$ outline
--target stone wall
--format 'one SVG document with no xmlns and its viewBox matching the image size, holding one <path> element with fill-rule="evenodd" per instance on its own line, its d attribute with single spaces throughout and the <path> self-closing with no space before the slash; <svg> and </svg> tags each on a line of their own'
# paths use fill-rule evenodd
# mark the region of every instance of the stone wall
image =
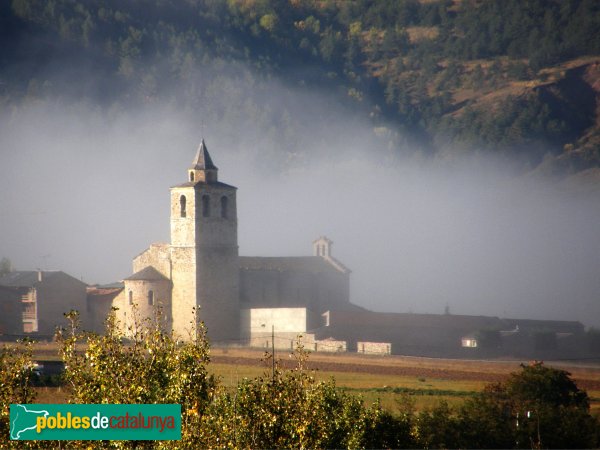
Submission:
<svg viewBox="0 0 600 450">
<path fill-rule="evenodd" d="M 184 339 L 193 338 L 196 320 L 203 321 L 212 344 L 239 343 L 240 330 L 239 325 L 239 270 L 237 232 L 236 188 L 220 183 L 209 184 L 199 183 L 178 186 L 171 189 L 171 277 L 173 284 L 172 305 L 174 330 Z M 185 209 L 183 205 L 183 197 L 185 197 Z"/>
<path fill-rule="evenodd" d="M 266 350 L 270 350 L 274 342 L 275 349 L 283 351 L 284 350 L 292 352 L 296 349 L 299 342 L 308 350 L 312 350 L 314 347 L 314 335 L 301 333 L 287 332 L 275 332 L 274 340 L 271 332 L 259 332 L 251 334 L 253 336 L 246 342 L 248 346 L 256 348 L 263 348 Z"/>
<path fill-rule="evenodd" d="M 104 288 L 89 287 L 87 290 L 87 308 L 89 320 L 89 326 L 88 330 L 97 333 L 103 333 L 105 330 L 105 321 L 112 307 L 120 304 L 117 300 L 120 295 L 124 297 L 123 292 L 123 288 Z"/>
<path fill-rule="evenodd" d="M 357 352 L 360 353 L 367 354 L 386 355 L 390 355 L 391 353 L 392 344 L 388 342 L 372 342 L 359 341 L 357 344 Z"/>
<path fill-rule="evenodd" d="M 178 247 L 188 247 L 196 245 L 196 240 L 194 222 L 196 218 L 196 194 L 193 187 L 173 187 L 171 190 L 171 212 L 170 217 L 171 239 L 171 245 Z M 185 197 L 185 214 L 182 215 L 182 197 Z"/>
<path fill-rule="evenodd" d="M 196 198 L 195 224 L 196 246 L 196 269 L 197 273 L 196 300 L 199 307 L 199 317 L 205 324 L 210 341 L 214 344 L 225 345 L 232 343 L 238 344 L 240 336 L 239 285 L 239 268 L 237 232 L 236 188 L 222 184 L 200 184 L 195 184 Z M 204 211 L 203 198 L 208 199 L 209 211 Z M 226 199 L 227 206 L 225 210 L 222 209 L 222 199 Z"/>
<path fill-rule="evenodd" d="M 308 312 L 305 308 L 255 308 L 241 310 L 241 337 L 250 347 L 268 348 L 272 347 L 273 332 L 274 336 L 275 349 L 292 350 L 296 348 L 297 342 L 300 336 L 302 336 L 303 341 L 314 341 L 314 335 L 307 335 L 306 332 Z"/>
<path fill-rule="evenodd" d="M 349 279 L 348 275 L 331 271 L 320 273 L 314 273 L 298 271 L 266 270 L 240 270 L 240 299 L 243 307 L 273 308 L 278 307 L 305 307 L 314 311 L 323 312 L 328 309 L 346 306 L 349 302 Z"/>
<path fill-rule="evenodd" d="M 209 338 L 212 344 L 226 345 L 230 343 L 238 344 L 240 337 L 239 282 L 239 271 L 237 259 L 237 248 L 218 247 L 216 248 L 200 248 L 197 254 L 197 298 L 199 309 L 199 319 L 204 322 Z"/>
<path fill-rule="evenodd" d="M 341 352 L 347 352 L 347 342 L 343 340 L 329 339 L 325 339 L 323 340 L 315 340 L 314 342 L 306 344 L 306 348 L 313 351 L 320 352 L 336 353 Z"/>
<path fill-rule="evenodd" d="M 171 279 L 171 257 L 169 245 L 164 243 L 153 243 L 149 248 L 133 259 L 133 273 L 136 273 L 149 266 L 153 267 L 167 278 Z"/>
<path fill-rule="evenodd" d="M 155 318 L 157 308 L 161 308 L 161 317 L 164 330 L 170 330 L 172 325 L 171 316 L 171 284 L 169 280 L 125 280 L 125 287 L 122 296 L 119 297 L 120 306 L 119 307 L 122 312 L 122 318 L 124 323 L 126 334 L 128 334 L 128 327 L 134 329 L 138 326 L 142 325 L 146 320 Z"/>
<path fill-rule="evenodd" d="M 178 336 L 185 339 L 195 336 L 196 311 L 197 307 L 196 302 L 196 284 L 197 280 L 196 271 L 196 253 L 194 247 L 170 247 L 173 270 L 172 273 L 172 291 L 171 304 L 173 329 Z"/>
<path fill-rule="evenodd" d="M 248 338 L 253 334 L 264 332 L 272 333 L 271 332 L 273 326 L 276 332 L 291 333 L 302 333 L 306 332 L 307 320 L 307 312 L 306 308 L 254 308 L 250 309 L 245 309 L 241 311 L 241 328 L 243 337 Z"/>
</svg>

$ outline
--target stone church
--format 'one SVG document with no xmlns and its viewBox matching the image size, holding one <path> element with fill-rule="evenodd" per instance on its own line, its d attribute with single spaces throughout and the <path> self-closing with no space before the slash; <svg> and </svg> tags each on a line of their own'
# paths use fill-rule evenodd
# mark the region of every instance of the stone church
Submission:
<svg viewBox="0 0 600 450">
<path fill-rule="evenodd" d="M 205 144 L 202 140 L 184 183 L 170 188 L 171 243 L 154 243 L 133 260 L 133 274 L 112 290 L 101 290 L 88 294 L 88 315 L 103 319 L 111 307 L 118 307 L 118 316 L 126 334 L 141 319 L 152 316 L 155 305 L 163 305 L 165 328 L 172 329 L 181 339 L 193 339 L 196 320 L 204 321 L 211 344 L 263 347 L 293 348 L 297 335 L 302 334 L 305 344 L 317 351 L 367 351 L 367 347 L 377 346 L 376 352 L 454 357 L 493 356 L 505 352 L 524 356 L 574 354 L 581 353 L 583 325 L 578 322 L 502 319 L 498 317 L 374 312 L 350 303 L 349 280 L 350 270 L 331 255 L 332 242 L 323 236 L 313 242 L 313 255 L 300 257 L 256 257 L 238 256 L 236 187 L 219 181 L 218 172 Z M 497 347 L 478 349 L 478 340 L 492 329 L 503 344 Z M 552 333 L 553 343 L 547 352 L 537 339 Z"/>
<path fill-rule="evenodd" d="M 194 337 L 194 325 L 197 319 L 203 321 L 212 343 L 239 343 L 242 329 L 248 329 L 249 325 L 241 322 L 250 320 L 246 312 L 253 309 L 276 308 L 296 316 L 298 308 L 305 308 L 307 327 L 318 327 L 324 312 L 331 309 L 342 310 L 359 308 L 349 303 L 349 270 L 331 255 L 332 242 L 323 236 L 313 243 L 313 256 L 297 257 L 245 257 L 238 254 L 236 187 L 219 181 L 218 171 L 203 140 L 191 165 L 187 171 L 187 181 L 170 188 L 170 223 L 171 243 L 154 243 L 133 260 L 133 275 L 123 280 L 124 287 L 108 292 L 97 292 L 92 297 L 92 316 L 104 317 L 111 306 L 118 308 L 117 316 L 126 331 L 141 319 L 152 316 L 155 305 L 162 305 L 166 328 L 172 328 L 183 340 Z"/>
<path fill-rule="evenodd" d="M 80 311 L 85 329 L 102 333 L 105 319 L 112 306 L 117 308 L 117 316 L 125 334 L 130 334 L 143 319 L 154 317 L 155 307 L 162 307 L 165 330 L 173 330 L 180 339 L 194 339 L 196 321 L 204 321 L 211 344 L 220 346 L 237 345 L 293 349 L 298 335 L 303 335 L 303 344 L 316 351 L 355 351 L 365 353 L 420 355 L 439 357 L 495 357 L 508 355 L 540 359 L 586 357 L 597 356 L 600 348 L 590 347 L 582 323 L 573 321 L 514 319 L 472 315 L 395 313 L 370 311 L 349 302 L 349 282 L 350 270 L 332 256 L 332 242 L 323 236 L 313 242 L 313 255 L 297 257 L 260 257 L 238 256 L 236 187 L 219 181 L 218 171 L 209 154 L 206 144 L 202 141 L 184 182 L 170 189 L 170 215 L 171 243 L 153 243 L 133 260 L 133 274 L 120 283 L 106 286 L 88 286 L 62 272 L 37 271 L 13 272 L 0 277 L 0 339 L 10 339 L 25 335 L 50 340 L 55 326 L 61 323 L 62 313 L 74 308 Z"/>
</svg>

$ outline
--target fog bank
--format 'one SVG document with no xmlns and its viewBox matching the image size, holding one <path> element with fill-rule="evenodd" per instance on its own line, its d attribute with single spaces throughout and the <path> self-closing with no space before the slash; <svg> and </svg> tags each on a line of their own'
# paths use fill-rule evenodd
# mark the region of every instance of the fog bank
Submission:
<svg viewBox="0 0 600 450">
<path fill-rule="evenodd" d="M 344 120 L 343 111 L 327 111 L 340 115 L 329 131 L 327 139 L 316 139 L 308 133 L 299 147 L 307 147 L 306 153 L 286 153 L 285 144 L 261 139 L 262 130 L 231 123 L 213 126 L 167 105 L 109 114 L 81 105 L 45 104 L 32 104 L 1 118 L 0 134 L 0 256 L 9 257 L 17 269 L 62 270 L 89 283 L 108 283 L 131 275 L 131 259 L 155 241 L 169 242 L 169 186 L 183 182 L 199 141 L 204 136 L 222 181 L 237 186 L 240 255 L 310 255 L 312 239 L 325 234 L 334 241 L 333 255 L 351 269 L 351 298 L 354 303 L 379 311 L 442 313 L 447 304 L 451 313 L 573 320 L 600 327 L 600 241 L 597 236 L 600 211 L 598 199 L 567 193 L 551 183 L 524 177 L 488 160 L 446 163 L 409 156 L 391 155 L 381 140 L 376 140 L 368 125 Z"/>
</svg>

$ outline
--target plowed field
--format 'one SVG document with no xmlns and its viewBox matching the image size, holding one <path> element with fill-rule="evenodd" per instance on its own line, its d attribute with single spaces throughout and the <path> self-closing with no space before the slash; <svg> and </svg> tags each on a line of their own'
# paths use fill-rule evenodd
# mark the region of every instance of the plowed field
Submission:
<svg viewBox="0 0 600 450">
<path fill-rule="evenodd" d="M 422 377 L 451 380 L 468 380 L 488 382 L 500 381 L 506 378 L 510 373 L 518 370 L 521 364 L 529 364 L 530 361 L 492 361 L 444 359 L 396 356 L 376 356 L 353 354 L 341 354 L 311 353 L 307 365 L 311 369 L 327 372 L 344 372 L 380 375 L 393 375 L 405 377 Z M 600 364 L 576 362 L 557 362 L 547 361 L 547 365 L 569 371 L 578 382 L 581 388 L 600 390 Z M 213 349 L 211 353 L 212 362 L 220 364 L 251 366 L 261 366 L 265 365 L 263 352 L 259 350 L 241 349 L 229 350 Z M 276 352 L 276 360 L 284 367 L 293 367 L 295 364 L 288 352 Z"/>
</svg>

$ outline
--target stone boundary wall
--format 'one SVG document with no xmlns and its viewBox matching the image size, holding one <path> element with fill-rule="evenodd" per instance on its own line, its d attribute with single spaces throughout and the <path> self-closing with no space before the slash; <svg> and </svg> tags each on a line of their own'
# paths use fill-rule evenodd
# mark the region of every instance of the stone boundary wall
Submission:
<svg viewBox="0 0 600 450">
<path fill-rule="evenodd" d="M 392 344 L 388 342 L 363 342 L 359 341 L 357 344 L 357 353 L 369 354 L 386 355 L 391 355 L 391 350 Z"/>
<path fill-rule="evenodd" d="M 347 350 L 347 341 L 329 339 L 323 340 L 316 340 L 312 342 L 308 343 L 308 341 L 305 345 L 306 348 L 312 351 L 319 352 L 331 352 L 329 353 L 346 352 Z"/>
</svg>

